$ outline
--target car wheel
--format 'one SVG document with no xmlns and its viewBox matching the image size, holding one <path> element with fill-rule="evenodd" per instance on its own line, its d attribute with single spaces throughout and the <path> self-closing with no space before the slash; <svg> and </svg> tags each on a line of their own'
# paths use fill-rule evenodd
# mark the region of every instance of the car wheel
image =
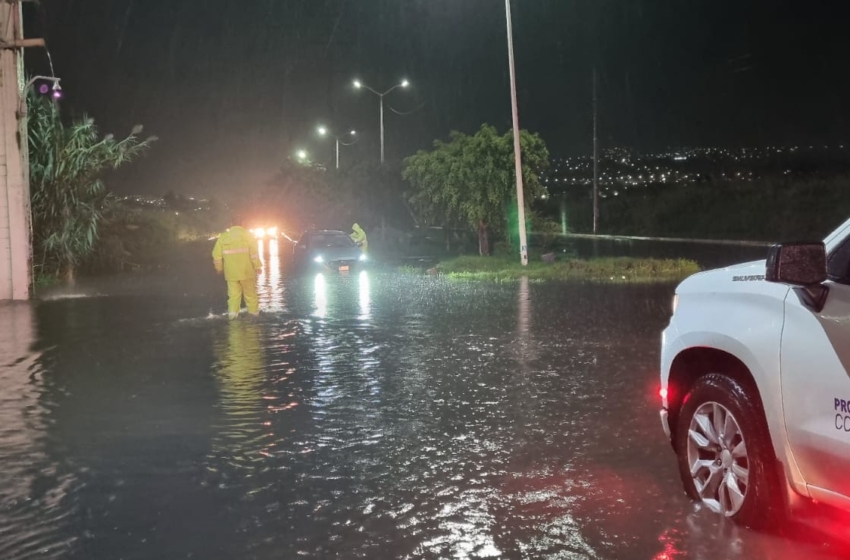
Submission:
<svg viewBox="0 0 850 560">
<path fill-rule="evenodd" d="M 780 520 L 782 499 L 775 457 L 761 406 L 738 382 L 727 376 L 719 374 L 710 374 L 699 379 L 685 398 L 678 418 L 676 444 L 680 474 L 687 494 L 713 511 L 745 526 L 757 528 L 767 528 Z"/>
</svg>

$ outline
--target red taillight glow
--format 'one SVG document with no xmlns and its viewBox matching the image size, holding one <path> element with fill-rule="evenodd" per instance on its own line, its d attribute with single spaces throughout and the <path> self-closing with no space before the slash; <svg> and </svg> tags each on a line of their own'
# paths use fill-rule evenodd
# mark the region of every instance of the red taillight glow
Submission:
<svg viewBox="0 0 850 560">
<path fill-rule="evenodd" d="M 668 391 L 667 388 L 662 388 L 659 390 L 659 394 L 662 399 L 666 399 L 668 395 Z"/>
</svg>

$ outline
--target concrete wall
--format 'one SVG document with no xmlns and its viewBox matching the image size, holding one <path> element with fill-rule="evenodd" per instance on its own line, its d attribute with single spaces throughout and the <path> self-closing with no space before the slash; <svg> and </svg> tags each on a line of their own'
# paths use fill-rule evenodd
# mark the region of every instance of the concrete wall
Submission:
<svg viewBox="0 0 850 560">
<path fill-rule="evenodd" d="M 31 230 L 30 197 L 26 167 L 26 146 L 21 146 L 21 140 L 26 138 L 25 129 L 18 117 L 23 66 L 21 49 L 0 49 L 0 300 L 24 300 L 29 298 L 31 283 Z M 4 41 L 10 42 L 22 38 L 22 21 L 20 5 L 0 1 L 0 35 Z"/>
</svg>

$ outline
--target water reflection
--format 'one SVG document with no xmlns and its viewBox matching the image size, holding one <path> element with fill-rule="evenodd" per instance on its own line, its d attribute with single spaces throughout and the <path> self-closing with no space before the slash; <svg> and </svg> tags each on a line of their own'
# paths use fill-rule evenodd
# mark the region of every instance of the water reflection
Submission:
<svg viewBox="0 0 850 560">
<path fill-rule="evenodd" d="M 321 319 L 327 316 L 328 301 L 327 296 L 327 284 L 325 276 L 323 273 L 318 273 L 314 279 L 315 309 L 313 315 Z"/>
<path fill-rule="evenodd" d="M 43 372 L 40 363 L 42 353 L 32 350 L 37 339 L 34 312 L 30 304 L 22 303 L 8 304 L 0 303 L 0 455 L 2 462 L 0 469 L 0 558 L 24 557 L 37 554 L 41 558 L 61 558 L 66 548 L 77 538 L 68 531 L 68 510 L 64 502 L 76 479 L 72 474 L 60 472 L 50 459 L 44 442 L 46 433 L 50 429 L 49 412 L 43 399 L 44 389 Z"/>
<path fill-rule="evenodd" d="M 518 319 L 517 323 L 520 342 L 523 347 L 527 346 L 529 341 L 530 327 L 530 303 L 529 280 L 527 276 L 523 276 L 520 280 L 518 295 Z"/>
<path fill-rule="evenodd" d="M 265 362 L 260 327 L 255 320 L 248 318 L 228 322 L 225 331 L 216 344 L 215 351 L 217 362 L 216 375 L 219 386 L 221 407 L 225 415 L 224 424 L 218 429 L 219 437 L 213 444 L 214 453 L 230 457 L 232 463 L 244 466 L 256 461 L 261 450 L 256 447 L 258 433 L 262 430 L 258 411 L 263 404 L 263 388 L 265 376 Z"/>
<path fill-rule="evenodd" d="M 235 320 L 176 321 L 208 305 L 188 298 L 102 298 L 49 303 L 39 307 L 38 355 L 29 350 L 33 330 L 0 311 L 0 559 L 42 558 L 464 558 L 775 558 L 830 558 L 830 551 L 786 539 L 756 535 L 696 510 L 681 492 L 674 458 L 657 423 L 657 399 L 646 390 L 657 379 L 658 333 L 669 318 L 669 287 L 459 283 L 430 278 L 368 274 L 348 277 L 328 274 L 285 280 L 288 312 Z M 266 286 L 271 286 L 272 254 L 266 251 Z M 12 334 L 24 340 L 9 346 Z"/>
<path fill-rule="evenodd" d="M 280 309 L 284 303 L 284 286 L 281 280 L 281 270 L 279 241 L 276 239 L 270 240 L 269 251 L 269 266 L 268 264 L 269 286 L 270 289 L 268 298 L 265 304 L 269 309 L 274 310 Z"/>
<path fill-rule="evenodd" d="M 263 267 L 257 279 L 261 310 L 274 312 L 279 311 L 285 306 L 285 287 L 281 277 L 280 245 L 277 239 L 261 240 L 258 243 L 260 258 Z"/>
<path fill-rule="evenodd" d="M 368 273 L 365 270 L 360 272 L 359 277 L 359 293 L 360 315 L 360 319 L 363 320 L 368 319 L 370 315 L 371 307 L 370 282 Z"/>
</svg>

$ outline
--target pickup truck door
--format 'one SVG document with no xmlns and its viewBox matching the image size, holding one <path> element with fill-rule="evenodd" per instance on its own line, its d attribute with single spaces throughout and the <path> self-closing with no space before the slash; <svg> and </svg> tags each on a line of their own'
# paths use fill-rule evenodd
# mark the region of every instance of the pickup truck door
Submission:
<svg viewBox="0 0 850 560">
<path fill-rule="evenodd" d="M 786 298 L 785 319 L 780 352 L 782 395 L 786 428 L 791 449 L 806 483 L 811 486 L 850 497 L 850 241 L 846 241 L 829 255 L 829 293 L 823 311 L 816 312 L 801 301 L 796 290 L 791 290 Z"/>
</svg>

